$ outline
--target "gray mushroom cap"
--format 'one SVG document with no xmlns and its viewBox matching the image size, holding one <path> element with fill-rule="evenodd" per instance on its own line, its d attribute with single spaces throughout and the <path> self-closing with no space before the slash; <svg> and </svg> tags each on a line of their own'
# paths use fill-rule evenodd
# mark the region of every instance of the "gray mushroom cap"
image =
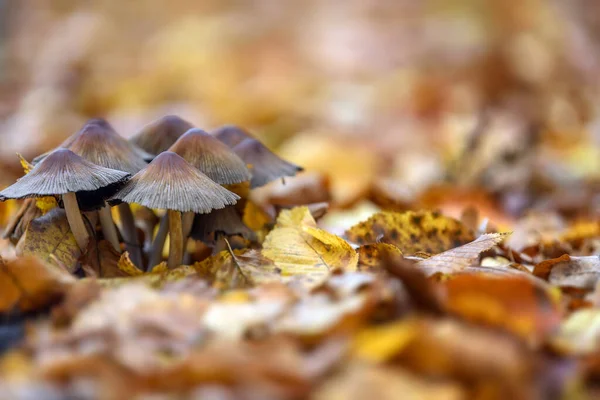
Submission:
<svg viewBox="0 0 600 400">
<path fill-rule="evenodd" d="M 152 156 L 120 136 L 106 120 L 98 118 L 96 119 L 91 119 L 77 132 L 65 140 L 58 148 L 67 148 L 87 160 L 93 163 L 104 167 L 123 171 L 134 174 L 147 165 L 146 160 L 152 159 Z M 50 153 L 45 153 L 35 158 L 32 162 L 35 165 L 45 158 Z"/>
<path fill-rule="evenodd" d="M 231 148 L 203 130 L 195 128 L 189 130 L 174 143 L 169 150 L 178 154 L 218 184 L 234 184 L 251 180 L 251 175 L 245 163 Z"/>
<path fill-rule="evenodd" d="M 129 173 L 96 165 L 86 160 L 67 149 L 57 149 L 48 155 L 27 174 L 12 185 L 0 192 L 0 199 L 19 199 L 31 197 L 40 197 L 70 193 L 89 192 L 112 190 L 108 195 L 104 192 L 94 194 L 100 197 L 106 197 L 114 192 L 113 188 L 121 184 L 130 177 Z"/>
<path fill-rule="evenodd" d="M 109 201 L 114 202 L 138 203 L 149 208 L 173 210 L 184 212 L 207 213 L 215 209 L 221 209 L 228 205 L 234 205 L 240 197 L 227 190 L 213 181 L 174 152 L 164 152 L 159 155 L 145 168 L 132 177 Z"/>
<path fill-rule="evenodd" d="M 230 147 L 233 147 L 238 144 L 242 141 L 249 138 L 253 138 L 254 137 L 239 126 L 228 124 L 215 129 L 210 133 L 216 138 Z"/>
<path fill-rule="evenodd" d="M 303 170 L 303 168 L 294 164 L 284 160 L 272 152 L 257 139 L 249 138 L 242 141 L 232 148 L 234 151 L 245 163 L 250 165 L 252 175 L 251 184 L 251 188 L 259 187 L 277 179 L 287 176 L 294 176 L 298 172 Z"/>
<path fill-rule="evenodd" d="M 177 140 L 181 136 L 186 132 L 194 127 L 191 123 L 175 115 L 166 115 L 146 125 L 135 135 L 129 141 L 152 155 L 156 155 L 168 150 Z"/>
</svg>

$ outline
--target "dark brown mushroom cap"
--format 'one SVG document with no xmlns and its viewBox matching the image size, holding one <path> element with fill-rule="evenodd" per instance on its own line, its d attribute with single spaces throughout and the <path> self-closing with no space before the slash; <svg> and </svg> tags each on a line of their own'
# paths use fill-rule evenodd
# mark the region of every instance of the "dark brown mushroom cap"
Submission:
<svg viewBox="0 0 600 400">
<path fill-rule="evenodd" d="M 195 215 L 192 230 L 190 236 L 195 240 L 206 241 L 211 233 L 219 232 L 228 235 L 240 235 L 248 239 L 254 234 L 243 222 L 235 207 L 236 206 L 229 206 L 222 209 L 213 211 L 207 214 L 199 214 Z"/>
<path fill-rule="evenodd" d="M 121 137 L 107 121 L 101 118 L 89 119 L 82 128 L 63 142 L 56 148 L 67 148 L 91 162 L 107 168 L 115 169 L 134 174 L 147 165 L 145 160 L 151 160 L 153 156 Z M 36 165 L 54 150 L 52 150 L 34 158 L 31 164 Z"/>
<path fill-rule="evenodd" d="M 175 115 L 167 115 L 146 125 L 134 136 L 129 140 L 134 144 L 150 154 L 156 155 L 168 150 L 177 140 L 181 136 L 186 132 L 194 127 L 191 123 Z"/>
<path fill-rule="evenodd" d="M 298 172 L 303 170 L 303 168 L 282 159 L 272 152 L 258 140 L 250 138 L 242 141 L 233 148 L 234 151 L 245 163 L 250 165 L 252 175 L 251 184 L 251 188 L 259 187 L 277 179 L 287 176 L 293 176 Z"/>
<path fill-rule="evenodd" d="M 253 136 L 246 131 L 240 127 L 235 125 L 225 125 L 212 131 L 211 134 L 219 140 L 229 146 L 229 147 L 233 147 L 241 142 L 246 139 L 253 138 Z"/>
<path fill-rule="evenodd" d="M 174 152 L 163 152 L 154 159 L 147 167 L 136 174 L 124 185 L 122 189 L 111 198 L 111 202 L 137 203 L 150 208 L 174 210 L 184 212 L 207 213 L 215 209 L 221 209 L 228 205 L 234 205 L 240 197 L 225 189 L 213 181 Z"/>
<path fill-rule="evenodd" d="M 191 164 L 217 183 L 222 185 L 239 183 L 251 180 L 251 175 L 244 161 L 234 153 L 234 151 L 225 144 L 201 129 L 194 128 L 189 130 L 177 140 L 169 150 L 178 154 Z"/>
<path fill-rule="evenodd" d="M 94 197 L 99 198 L 101 202 L 116 191 L 117 187 L 131 176 L 127 172 L 106 168 L 93 164 L 67 149 L 57 149 L 48 155 L 27 174 L 12 185 L 0 192 L 0 199 L 19 199 L 33 197 L 40 197 L 70 193 L 94 192 Z"/>
</svg>

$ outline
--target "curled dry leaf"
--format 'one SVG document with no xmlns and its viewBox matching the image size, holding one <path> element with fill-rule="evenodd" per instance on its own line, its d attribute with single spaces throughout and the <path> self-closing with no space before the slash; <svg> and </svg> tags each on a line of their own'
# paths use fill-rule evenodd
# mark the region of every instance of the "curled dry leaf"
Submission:
<svg viewBox="0 0 600 400">
<path fill-rule="evenodd" d="M 119 259 L 117 263 L 117 268 L 124 273 L 129 276 L 139 276 L 145 273 L 137 267 L 131 260 L 128 252 L 124 252 Z"/>
<path fill-rule="evenodd" d="M 422 271 L 429 275 L 439 272 L 444 273 L 450 273 L 458 271 L 470 266 L 476 262 L 481 253 L 490 249 L 506 238 L 507 234 L 495 233 L 491 234 L 484 234 L 472 242 L 436 255 L 418 262 L 417 265 Z"/>
<path fill-rule="evenodd" d="M 27 256 L 7 262 L 0 260 L 0 312 L 8 312 L 15 309 L 25 312 L 38 310 L 60 299 L 75 281 L 73 277 L 65 271 L 57 267 L 47 264 L 35 257 Z"/>
<path fill-rule="evenodd" d="M 56 208 L 46 214 L 31 221 L 19 243 L 17 248 L 18 254 L 35 256 L 48 263 L 54 263 L 52 259 L 54 257 L 62 264 L 66 266 L 70 272 L 73 272 L 76 268 L 81 252 L 70 228 L 64 210 Z"/>
<path fill-rule="evenodd" d="M 404 213 L 392 212 L 381 212 L 374 215 L 366 221 L 358 224 L 349 229 L 346 233 L 347 238 L 352 242 L 363 245 L 381 242 L 396 245 L 406 256 L 420 252 L 425 252 L 431 254 L 437 254 L 469 242 L 474 239 L 473 233 L 459 221 L 435 212 L 423 211 L 414 212 L 409 211 Z"/>
<path fill-rule="evenodd" d="M 302 275 L 307 278 L 312 278 L 315 284 L 321 283 L 333 269 L 342 269 L 348 271 L 356 270 L 358 255 L 348 243 L 339 237 L 316 227 L 316 223 L 307 207 L 299 207 L 291 210 L 282 210 L 275 227 L 266 238 L 263 244 L 262 255 L 273 261 L 275 267 L 280 269 L 282 278 L 297 275 Z"/>
<path fill-rule="evenodd" d="M 593 256 L 575 257 L 566 254 L 560 257 L 544 261 L 536 265 L 534 269 L 534 275 L 547 280 L 550 284 L 558 286 L 566 286 L 590 290 L 594 289 L 600 277 L 600 260 L 599 256 Z"/>
</svg>

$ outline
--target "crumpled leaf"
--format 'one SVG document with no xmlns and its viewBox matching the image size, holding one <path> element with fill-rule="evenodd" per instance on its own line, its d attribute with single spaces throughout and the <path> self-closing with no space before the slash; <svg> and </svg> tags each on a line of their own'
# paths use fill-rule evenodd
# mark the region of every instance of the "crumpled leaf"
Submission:
<svg viewBox="0 0 600 400">
<path fill-rule="evenodd" d="M 444 252 L 423 260 L 417 263 L 417 267 L 427 274 L 432 274 L 437 272 L 448 273 L 455 272 L 465 268 L 473 264 L 478 258 L 481 253 L 488 250 L 499 243 L 506 238 L 507 234 L 497 233 L 491 234 L 484 234 L 472 242 Z"/>
<path fill-rule="evenodd" d="M 298 207 L 293 209 L 282 211 L 275 227 L 266 238 L 263 246 L 262 255 L 274 262 L 274 268 L 280 269 L 282 277 L 301 275 L 313 278 L 315 283 L 320 283 L 334 269 L 343 269 L 349 271 L 355 270 L 358 262 L 358 255 L 348 243 L 339 237 L 316 227 L 316 223 L 307 207 Z"/>
<path fill-rule="evenodd" d="M 117 268 L 121 271 L 123 271 L 126 275 L 131 276 L 139 276 L 144 274 L 144 271 L 140 270 L 131 260 L 127 251 L 122 254 L 117 263 Z"/>
<path fill-rule="evenodd" d="M 403 255 L 400 249 L 394 245 L 383 243 L 374 243 L 376 244 L 362 245 L 356 250 L 359 256 L 358 269 L 366 271 L 379 271 L 382 262 L 388 255 Z"/>
<path fill-rule="evenodd" d="M 24 312 L 37 310 L 60 299 L 75 280 L 69 273 L 59 268 L 45 263 L 36 257 L 26 256 L 7 262 L 0 259 L 0 312 L 6 312 L 16 309 Z"/>
<path fill-rule="evenodd" d="M 346 234 L 349 240 L 360 245 L 372 244 L 381 242 L 395 245 L 406 255 L 411 255 L 420 252 L 435 254 L 460 246 L 473 240 L 474 236 L 472 232 L 458 220 L 429 211 L 388 212 L 383 211 L 374 215 L 366 221 L 358 224 L 349 229 Z"/>
<path fill-rule="evenodd" d="M 17 247 L 17 254 L 22 255 L 30 255 L 35 256 L 48 263 L 55 264 L 54 257 L 72 273 L 75 269 L 81 252 L 71 231 L 66 216 L 65 211 L 59 208 L 55 208 L 46 214 L 31 221 Z"/>
<path fill-rule="evenodd" d="M 600 277 L 600 256 L 595 256 L 573 257 L 566 254 L 557 258 L 544 261 L 536 265 L 533 274 L 543 279 L 547 279 L 550 284 L 558 286 L 567 286 L 591 290 L 594 289 Z"/>
</svg>

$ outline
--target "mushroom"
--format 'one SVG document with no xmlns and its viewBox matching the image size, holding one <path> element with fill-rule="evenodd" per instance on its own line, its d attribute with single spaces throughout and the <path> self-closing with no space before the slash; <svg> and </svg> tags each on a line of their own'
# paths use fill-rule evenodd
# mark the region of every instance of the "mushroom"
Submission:
<svg viewBox="0 0 600 400">
<path fill-rule="evenodd" d="M 80 130 L 62 143 L 60 147 L 67 148 L 87 160 L 97 165 L 107 168 L 123 171 L 132 175 L 136 173 L 147 165 L 145 158 L 151 157 L 145 152 L 121 137 L 108 122 L 103 119 L 98 118 L 89 120 Z M 118 206 L 126 248 L 130 254 L 132 262 L 137 265 L 142 265 L 142 254 L 132 213 L 128 205 L 123 204 Z M 111 216 L 110 208 L 104 204 L 98 211 L 100 222 L 104 236 L 113 246 L 115 250 L 120 251 L 120 244 L 117 231 Z"/>
<path fill-rule="evenodd" d="M 249 138 L 253 138 L 253 136 L 243 129 L 235 125 L 224 125 L 212 131 L 211 134 L 231 148 L 238 144 L 242 141 Z"/>
<path fill-rule="evenodd" d="M 241 128 L 234 125 L 226 125 L 213 131 L 212 135 L 232 148 L 235 153 L 247 164 L 250 166 L 252 177 L 250 184 L 250 188 L 257 188 L 277 179 L 287 176 L 293 176 L 298 172 L 302 171 L 303 168 L 282 159 L 272 152 L 263 144 Z"/>
<path fill-rule="evenodd" d="M 146 125 L 134 136 L 129 141 L 150 154 L 157 155 L 167 150 L 183 134 L 194 127 L 192 124 L 175 115 L 166 115 Z"/>
<path fill-rule="evenodd" d="M 66 147 L 90 162 L 104 167 L 123 171 L 132 175 L 145 168 L 147 164 L 143 157 L 144 153 L 119 135 L 107 121 L 100 119 L 89 120 L 80 131 L 74 135 Z M 126 248 L 130 254 L 132 262 L 137 265 L 142 265 L 142 254 L 132 213 L 129 205 L 123 204 L 118 206 L 121 219 L 124 239 Z M 121 251 L 117 232 L 111 216 L 110 207 L 106 205 L 99 209 L 100 222 L 105 237 L 117 251 Z"/>
<path fill-rule="evenodd" d="M 250 184 L 251 188 L 261 187 L 274 180 L 288 176 L 294 176 L 298 172 L 302 171 L 303 168 L 280 158 L 260 142 L 255 139 L 250 138 L 242 141 L 233 147 L 233 151 L 249 165 L 251 169 L 252 177 Z"/>
<path fill-rule="evenodd" d="M 140 204 L 149 208 L 167 210 L 170 242 L 170 249 L 168 265 L 171 269 L 182 264 L 183 255 L 182 212 L 192 212 L 202 214 L 234 204 L 239 200 L 239 196 L 227 190 L 216 183 L 175 153 L 171 152 L 164 152 L 159 155 L 145 168 L 132 177 L 110 200 Z M 153 251 L 162 251 L 162 243 L 155 243 Z"/>
<path fill-rule="evenodd" d="M 80 205 L 102 201 L 111 195 L 131 176 L 127 172 L 106 168 L 93 164 L 67 149 L 58 149 L 49 154 L 26 175 L 10 186 L 0 192 L 0 200 L 52 196 L 61 195 L 69 225 L 82 252 L 86 250 L 89 238 L 81 213 Z"/>
<path fill-rule="evenodd" d="M 251 175 L 244 161 L 237 156 L 228 146 L 201 129 L 194 128 L 189 130 L 176 141 L 169 149 L 169 151 L 175 152 L 218 184 L 226 185 L 249 181 L 251 179 Z M 194 213 L 187 213 L 183 215 L 183 226 L 184 238 L 188 237 L 191 230 L 194 217 Z"/>
<path fill-rule="evenodd" d="M 194 218 L 190 236 L 195 240 L 206 242 L 212 233 L 217 234 L 222 233 L 226 235 L 240 235 L 246 238 L 253 238 L 254 232 L 245 225 L 237 211 L 235 206 L 229 206 L 222 209 L 213 211 L 207 214 L 197 214 Z"/>
</svg>

